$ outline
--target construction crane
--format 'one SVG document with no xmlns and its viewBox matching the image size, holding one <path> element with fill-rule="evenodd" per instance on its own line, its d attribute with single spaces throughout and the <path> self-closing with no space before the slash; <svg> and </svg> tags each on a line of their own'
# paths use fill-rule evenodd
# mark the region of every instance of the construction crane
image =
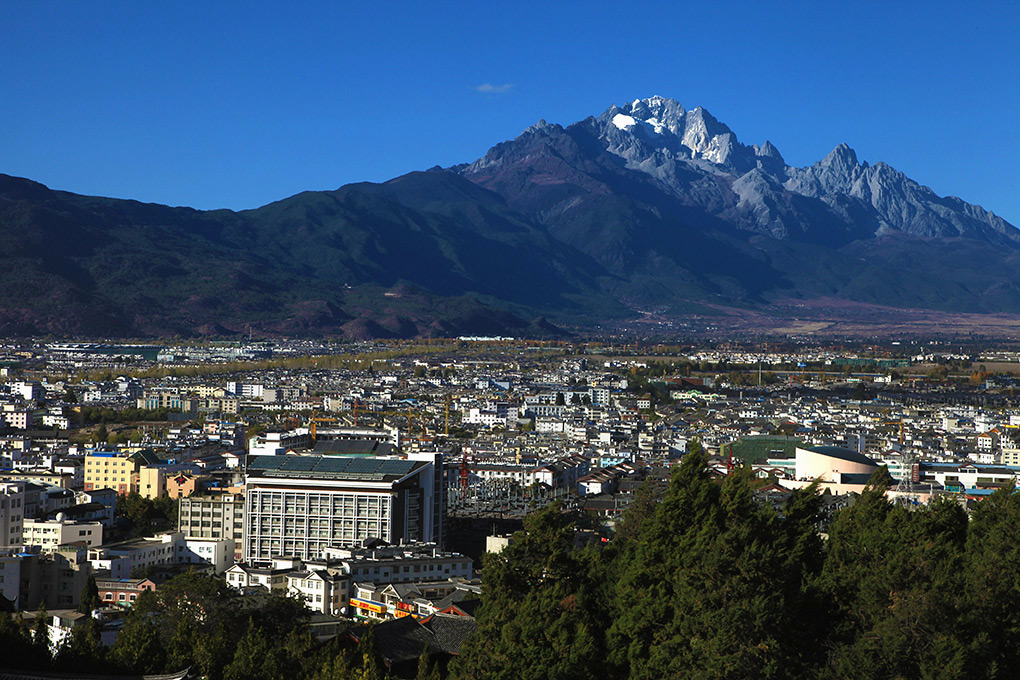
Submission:
<svg viewBox="0 0 1020 680">
<path fill-rule="evenodd" d="M 310 425 L 309 429 L 311 438 L 314 442 L 317 438 L 317 423 L 323 422 L 324 423 L 329 423 L 338 424 L 340 421 L 336 418 L 317 416 L 313 414 L 313 416 L 310 420 Z"/>
</svg>

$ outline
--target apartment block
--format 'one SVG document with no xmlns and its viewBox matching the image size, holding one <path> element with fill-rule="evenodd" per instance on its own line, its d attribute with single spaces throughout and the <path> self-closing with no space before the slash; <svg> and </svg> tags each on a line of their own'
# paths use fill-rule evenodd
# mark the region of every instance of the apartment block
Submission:
<svg viewBox="0 0 1020 680">
<path fill-rule="evenodd" d="M 53 552 L 61 546 L 74 543 L 79 543 L 87 547 L 94 547 L 102 544 L 103 536 L 103 525 L 98 522 L 82 522 L 70 521 L 59 519 L 47 520 L 24 519 L 23 541 L 26 546 L 37 547 L 43 552 Z"/>
</svg>

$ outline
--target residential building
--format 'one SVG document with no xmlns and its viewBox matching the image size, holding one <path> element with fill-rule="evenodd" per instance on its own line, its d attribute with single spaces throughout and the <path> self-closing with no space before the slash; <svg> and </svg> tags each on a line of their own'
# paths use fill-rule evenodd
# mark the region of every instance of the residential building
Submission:
<svg viewBox="0 0 1020 680">
<path fill-rule="evenodd" d="M 91 571 L 85 547 L 65 545 L 53 552 L 40 554 L 10 551 L 0 556 L 2 582 L 0 586 L 8 600 L 12 601 L 18 609 L 32 611 L 42 606 L 51 611 L 59 609 L 77 607 L 80 601 L 80 595 Z M 15 591 L 11 584 L 16 584 L 16 598 L 9 597 Z"/>
<path fill-rule="evenodd" d="M 23 531 L 25 508 L 26 482 L 0 482 L 0 547 L 17 546 L 23 544 Z"/>
<path fill-rule="evenodd" d="M 371 581 L 377 583 L 402 583 L 426 580 L 440 580 L 454 578 L 470 579 L 474 577 L 472 560 L 462 554 L 441 551 L 434 543 L 419 543 L 366 548 L 329 548 L 323 552 L 330 565 L 341 569 L 355 581 Z"/>
<path fill-rule="evenodd" d="M 232 539 L 235 545 L 236 559 L 241 559 L 244 539 L 244 497 L 240 494 L 212 494 L 208 495 L 181 497 L 178 515 L 179 521 L 178 530 L 190 538 Z"/>
<path fill-rule="evenodd" d="M 130 579 L 111 579 L 97 575 L 96 582 L 99 593 L 100 599 L 106 605 L 116 604 L 122 607 L 132 607 L 142 592 L 156 590 L 156 584 L 151 580 L 146 578 Z"/>
<path fill-rule="evenodd" d="M 145 465 L 158 465 L 159 459 L 149 451 L 142 451 L 134 453 L 93 451 L 85 455 L 85 480 L 84 487 L 86 491 L 107 488 L 114 489 L 118 495 L 126 495 L 132 491 L 139 491 L 139 479 L 141 467 Z"/>
<path fill-rule="evenodd" d="M 46 520 L 24 519 L 24 525 L 23 542 L 26 546 L 37 547 L 43 552 L 53 552 L 60 546 L 74 543 L 83 545 L 90 548 L 101 545 L 103 538 L 103 526 L 98 522 L 81 522 L 65 520 L 58 515 L 58 519 Z"/>
<path fill-rule="evenodd" d="M 328 569 L 309 567 L 307 569 L 292 571 L 286 574 L 287 594 L 304 600 L 306 608 L 316 612 L 337 616 L 345 614 L 349 604 L 350 578 Z"/>
</svg>

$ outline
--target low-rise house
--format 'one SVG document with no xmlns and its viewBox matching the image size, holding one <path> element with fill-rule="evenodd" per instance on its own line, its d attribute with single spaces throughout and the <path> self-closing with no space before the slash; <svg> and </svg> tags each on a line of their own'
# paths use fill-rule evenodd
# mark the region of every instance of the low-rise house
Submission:
<svg viewBox="0 0 1020 680">
<path fill-rule="evenodd" d="M 347 576 L 320 568 L 310 568 L 308 569 L 292 571 L 286 574 L 287 593 L 302 599 L 308 609 L 316 612 L 338 616 L 345 614 L 349 599 L 350 581 Z"/>
<path fill-rule="evenodd" d="M 105 604 L 114 604 L 124 607 L 133 606 L 141 592 L 156 590 L 156 583 L 147 578 L 129 579 L 112 579 L 96 575 L 96 582 L 100 599 Z"/>
</svg>

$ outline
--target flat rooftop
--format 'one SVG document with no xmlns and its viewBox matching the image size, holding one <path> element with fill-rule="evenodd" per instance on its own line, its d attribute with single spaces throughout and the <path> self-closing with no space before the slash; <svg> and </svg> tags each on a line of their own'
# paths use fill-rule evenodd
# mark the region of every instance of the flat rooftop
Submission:
<svg viewBox="0 0 1020 680">
<path fill-rule="evenodd" d="M 247 467 L 247 472 L 251 477 L 326 479 L 368 481 L 396 481 L 428 463 L 420 461 L 363 457 L 284 455 L 279 456 L 267 455 L 250 458 Z"/>
</svg>

